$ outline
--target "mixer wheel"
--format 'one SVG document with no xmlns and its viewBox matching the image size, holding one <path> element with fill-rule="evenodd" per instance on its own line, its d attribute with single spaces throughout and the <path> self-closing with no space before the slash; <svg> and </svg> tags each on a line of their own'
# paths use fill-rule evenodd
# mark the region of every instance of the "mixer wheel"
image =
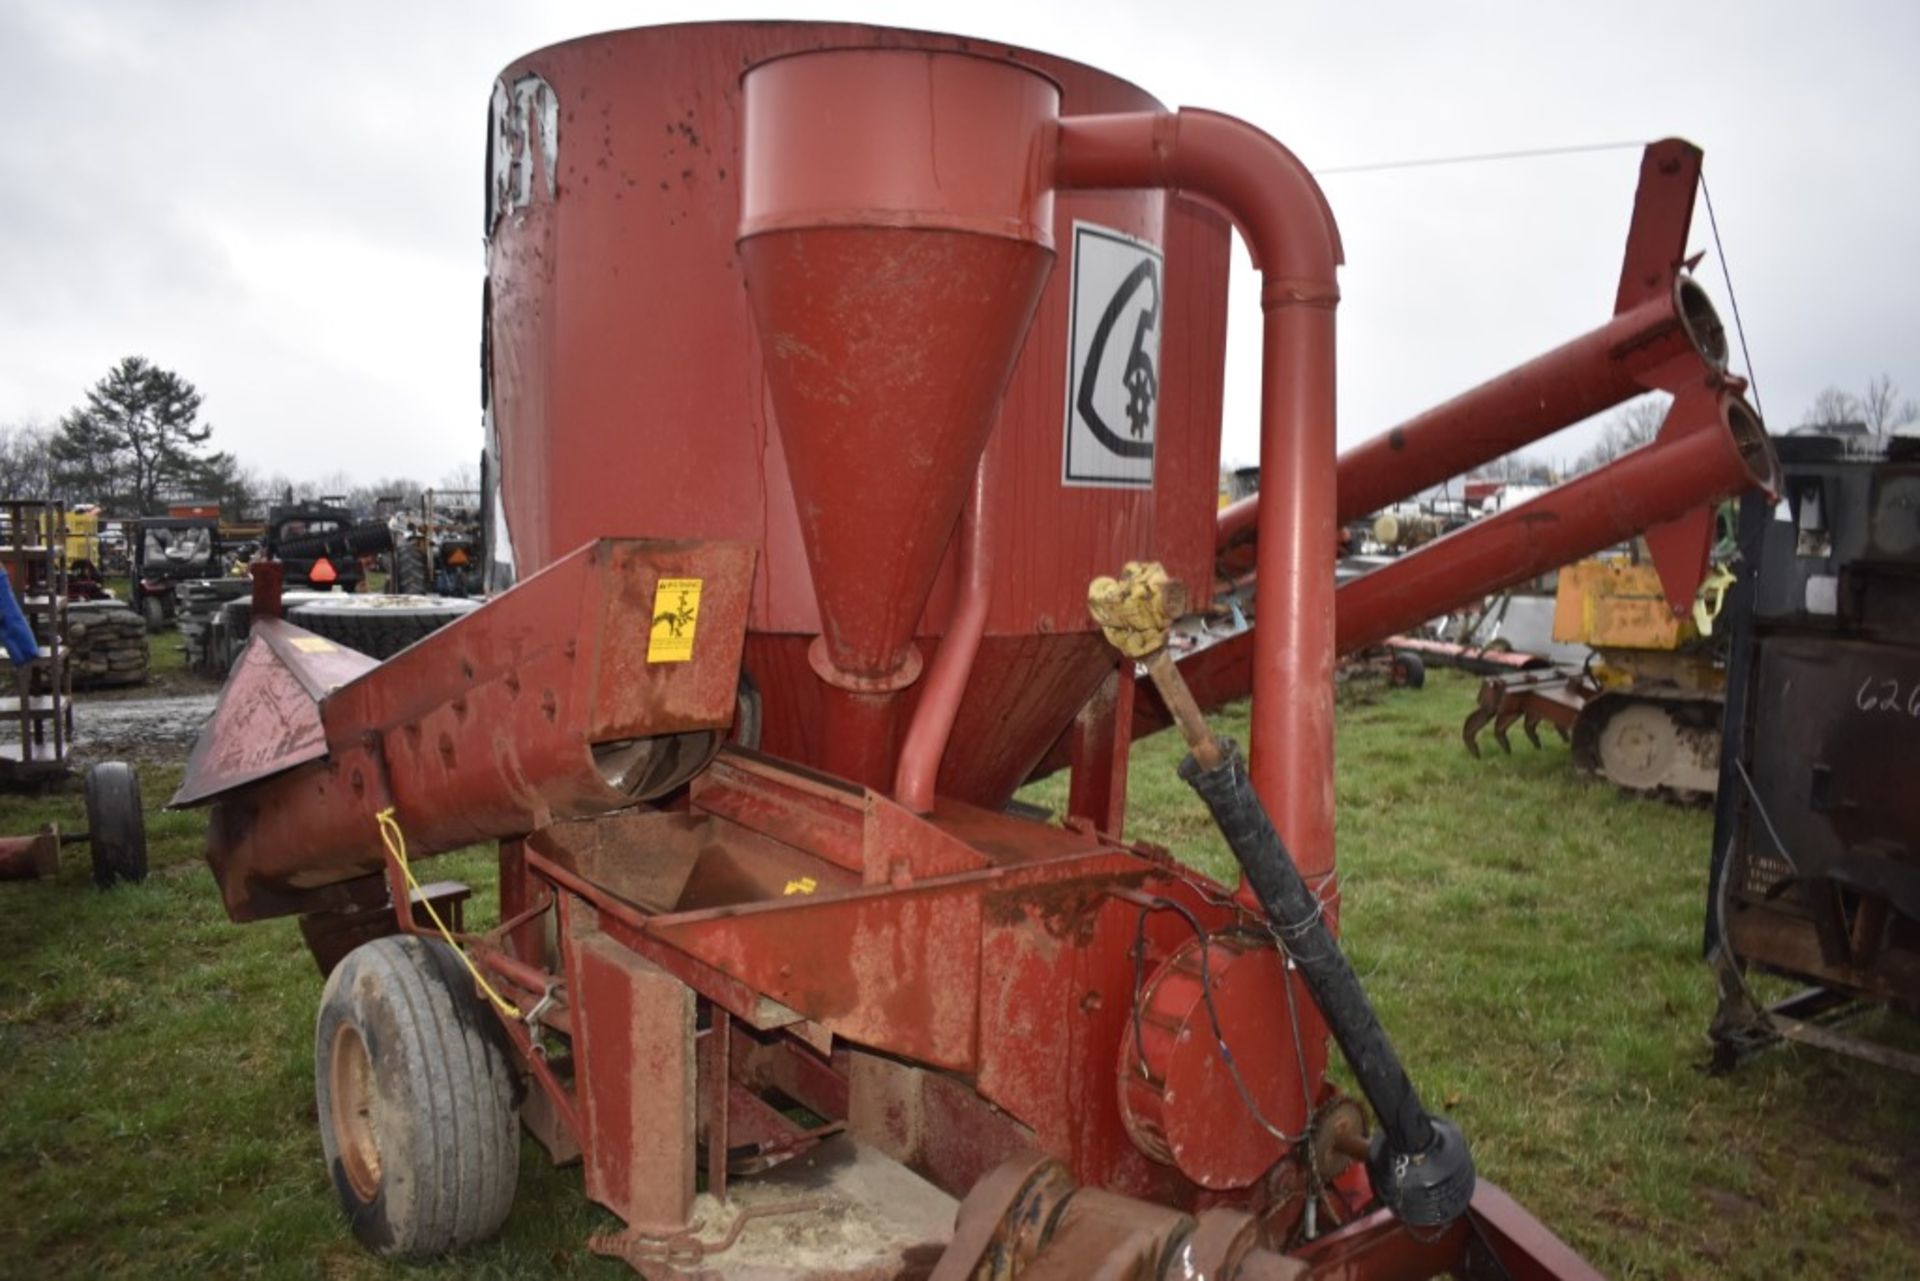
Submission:
<svg viewBox="0 0 1920 1281">
<path fill-rule="evenodd" d="M 426 1259 L 481 1241 L 500 1229 L 512 1205 L 518 1174 L 517 1085 L 502 1031 L 453 951 L 438 940 L 396 934 L 358 946 L 335 968 L 324 989 L 316 1029 L 315 1055 L 317 1106 L 325 1160 L 337 1195 L 357 1239 L 382 1255 Z"/>
<path fill-rule="evenodd" d="M 1410 653 L 1396 653 L 1392 656 L 1389 672 L 1390 683 L 1394 688 L 1422 689 L 1425 682 L 1425 673 L 1424 664 L 1418 656 Z"/>
</svg>

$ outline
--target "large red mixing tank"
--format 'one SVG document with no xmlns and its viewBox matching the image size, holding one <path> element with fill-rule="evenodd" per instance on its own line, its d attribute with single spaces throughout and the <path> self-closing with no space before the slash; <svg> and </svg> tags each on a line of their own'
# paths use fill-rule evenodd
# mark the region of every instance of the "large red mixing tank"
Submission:
<svg viewBox="0 0 1920 1281">
<path fill-rule="evenodd" d="M 1194 203 L 1157 191 L 1059 191 L 1038 226 L 923 226 L 915 233 L 848 230 L 861 194 L 846 187 L 846 127 L 796 129 L 756 154 L 794 156 L 777 170 L 743 169 L 742 134 L 782 128 L 781 86 L 816 65 L 884 47 L 967 53 L 965 39 L 842 25 L 768 23 L 654 28 L 543 49 L 508 68 L 494 97 L 487 352 L 491 453 L 513 568 L 523 578 L 596 534 L 743 539 L 760 545 L 745 665 L 762 698 L 765 749 L 883 784 L 954 606 L 958 520 L 983 442 L 993 482 L 985 500 L 994 572 L 984 634 L 939 773 L 940 793 L 993 806 L 1006 800 L 1116 664 L 1082 605 L 1089 575 L 1149 555 L 1193 583 L 1211 574 L 1228 265 L 1227 224 Z M 933 92 L 981 94 L 1011 116 L 1158 110 L 1159 103 L 1126 81 L 1063 59 L 994 46 L 987 57 L 948 59 Z M 895 154 L 868 154 L 865 173 L 937 188 L 953 177 Z M 1011 192 L 989 187 L 1037 175 L 1037 156 L 995 150 L 978 209 Z M 832 702 L 857 683 L 896 688 L 867 724 L 833 714 Z M 977 349 L 979 334 L 1017 339 L 1025 311 L 1033 317 L 1007 377 L 1004 353 Z M 871 146 L 917 147 L 912 121 L 892 121 Z M 804 339 L 781 316 L 810 309 L 814 323 Z M 888 209 L 911 191 L 866 192 Z M 1016 133 L 999 117 L 982 139 Z M 894 239 L 895 253 L 854 244 Z M 867 76 L 824 77 L 852 89 Z M 778 205 L 780 226 L 754 220 Z"/>
</svg>

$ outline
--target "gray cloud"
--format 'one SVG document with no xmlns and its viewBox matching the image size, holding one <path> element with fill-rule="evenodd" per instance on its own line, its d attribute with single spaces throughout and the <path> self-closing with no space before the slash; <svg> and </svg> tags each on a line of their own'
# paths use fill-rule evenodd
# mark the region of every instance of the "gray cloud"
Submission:
<svg viewBox="0 0 1920 1281">
<path fill-rule="evenodd" d="M 20 121 L 0 155 L 0 422 L 61 413 L 120 355 L 140 350 L 200 384 L 222 443 L 266 471 L 442 474 L 478 449 L 475 383 L 483 110 L 495 71 L 537 45 L 635 21 L 766 13 L 764 4 L 402 4 L 116 3 L 111 0 L 29 0 L 0 9 L 0 68 Z M 1702 144 L 1766 409 L 1776 426 L 1789 425 L 1824 384 L 1857 388 L 1881 371 L 1920 395 L 1913 293 L 1920 255 L 1908 213 L 1920 191 L 1920 91 L 1910 65 L 1920 46 L 1920 8 L 1899 3 L 1333 6 L 1134 3 L 1063 7 L 846 2 L 830 15 L 975 33 L 1071 55 L 1135 79 L 1166 101 L 1226 109 L 1263 125 L 1315 167 L 1682 134 Z M 1349 247 L 1341 321 L 1342 437 L 1364 436 L 1606 319 L 1638 163 L 1624 151 L 1324 178 Z M 1256 325 L 1244 270 L 1236 283 L 1227 451 L 1252 455 Z M 1724 313 L 1727 292 L 1709 263 L 1704 275 Z M 1550 447 L 1573 453 L 1578 431 Z M 1703 216 L 1693 243 L 1711 247 Z"/>
</svg>

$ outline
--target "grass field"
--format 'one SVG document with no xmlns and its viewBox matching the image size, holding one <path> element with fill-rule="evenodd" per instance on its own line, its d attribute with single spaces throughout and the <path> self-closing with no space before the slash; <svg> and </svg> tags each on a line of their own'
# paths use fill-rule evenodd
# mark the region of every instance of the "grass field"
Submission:
<svg viewBox="0 0 1920 1281">
<path fill-rule="evenodd" d="M 1633 798 L 1573 776 L 1563 746 L 1475 762 L 1457 742 L 1473 683 L 1442 673 L 1425 689 L 1342 711 L 1339 788 L 1345 935 L 1356 964 L 1427 1098 L 1453 1114 L 1473 1141 L 1479 1166 L 1611 1275 L 1642 1277 L 1920 1277 L 1920 1082 L 1806 1049 L 1770 1051 L 1728 1079 L 1701 1074 L 1712 983 L 1698 959 L 1709 815 Z M 613 1221 L 582 1201 L 577 1170 L 550 1170 L 527 1145 L 517 1212 L 501 1240 L 430 1268 L 387 1265 L 365 1256 L 346 1234 L 320 1166 L 311 1088 L 312 1016 L 320 982 L 291 922 L 230 926 L 200 860 L 201 817 L 159 812 L 178 770 L 144 770 L 154 874 L 144 885 L 94 893 L 79 848 L 56 884 L 0 884 L 0 1276 L 628 1277 L 629 1271 L 585 1253 L 585 1236 Z M 1132 836 L 1161 843 L 1216 875 L 1230 864 L 1197 804 L 1172 775 L 1178 746 L 1165 736 L 1135 750 Z M 19 833 L 50 819 L 81 827 L 78 794 L 35 801 L 0 797 L 0 831 Z M 490 919 L 488 855 L 441 858 L 433 870 L 482 888 L 477 919 Z M 1058 803 L 1061 783 L 1030 788 L 1029 799 Z M 1914 1043 L 1911 1027 L 1870 1028 Z M 1244 717 L 1227 714 L 1222 726 L 1244 736 Z"/>
</svg>

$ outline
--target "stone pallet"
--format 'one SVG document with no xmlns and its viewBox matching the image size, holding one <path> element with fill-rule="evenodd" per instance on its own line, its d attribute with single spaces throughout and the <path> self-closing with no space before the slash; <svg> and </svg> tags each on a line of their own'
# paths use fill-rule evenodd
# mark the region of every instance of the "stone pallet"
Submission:
<svg viewBox="0 0 1920 1281">
<path fill-rule="evenodd" d="M 177 622 L 188 668 L 212 675 L 224 675 L 224 661 L 216 667 L 216 659 L 225 659 L 218 646 L 210 646 L 214 621 L 228 602 L 251 596 L 251 582 L 247 578 L 232 577 L 219 579 L 190 580 L 177 584 L 176 591 Z"/>
<path fill-rule="evenodd" d="M 67 649 L 66 666 L 76 688 L 93 688 L 141 684 L 148 680 L 150 655 L 145 623 L 139 614 L 117 601 L 73 602 L 68 609 L 65 631 Z"/>
</svg>

